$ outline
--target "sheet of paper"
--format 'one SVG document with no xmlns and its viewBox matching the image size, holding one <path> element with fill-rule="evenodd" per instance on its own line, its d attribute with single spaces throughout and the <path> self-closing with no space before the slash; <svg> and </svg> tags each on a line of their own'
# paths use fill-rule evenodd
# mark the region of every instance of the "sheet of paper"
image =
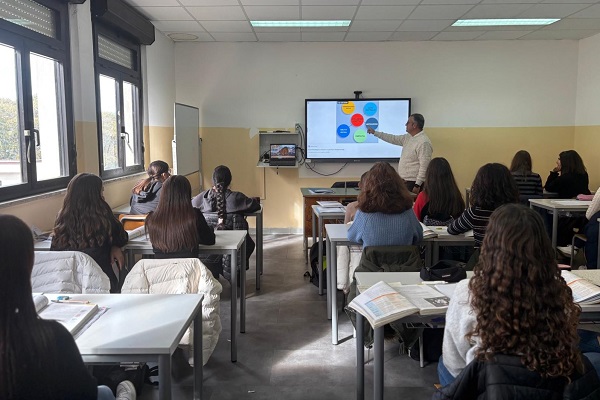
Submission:
<svg viewBox="0 0 600 400">
<path fill-rule="evenodd" d="M 589 207 L 591 205 L 591 201 L 568 200 L 567 200 L 552 200 L 552 202 L 559 205 L 572 206 L 585 206 Z"/>
</svg>

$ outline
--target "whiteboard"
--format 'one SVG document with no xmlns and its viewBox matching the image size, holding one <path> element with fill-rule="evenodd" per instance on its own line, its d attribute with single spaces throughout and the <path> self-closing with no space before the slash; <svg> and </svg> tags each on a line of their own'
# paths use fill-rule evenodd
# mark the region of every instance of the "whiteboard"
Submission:
<svg viewBox="0 0 600 400">
<path fill-rule="evenodd" d="M 173 170 L 175 174 L 182 175 L 187 175 L 197 172 L 201 172 L 201 153 L 199 134 L 199 109 L 188 105 L 175 103 L 174 108 L 174 129 L 173 152 Z"/>
</svg>

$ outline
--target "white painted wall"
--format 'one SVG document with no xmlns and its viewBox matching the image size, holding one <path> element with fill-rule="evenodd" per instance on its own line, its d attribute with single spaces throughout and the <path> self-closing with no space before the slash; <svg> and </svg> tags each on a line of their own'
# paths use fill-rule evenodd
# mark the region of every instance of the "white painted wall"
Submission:
<svg viewBox="0 0 600 400">
<path fill-rule="evenodd" d="M 174 117 L 175 87 L 175 65 L 174 42 L 170 39 L 163 35 L 160 31 L 156 30 L 155 33 L 156 40 L 151 46 L 144 46 L 145 58 L 143 62 L 144 66 L 142 70 L 144 78 L 144 113 L 145 125 L 150 126 L 173 127 Z"/>
<path fill-rule="evenodd" d="M 579 41 L 579 50 L 578 67 L 576 123 L 577 126 L 600 125 L 600 61 L 600 34 Z"/>
<path fill-rule="evenodd" d="M 249 127 L 253 133 L 255 127 L 292 127 L 296 121 L 304 124 L 304 98 L 354 97 L 353 90 L 363 90 L 363 97 L 412 97 L 413 111 L 424 114 L 429 127 L 455 127 L 568 126 L 574 124 L 577 83 L 578 41 L 491 41 L 484 42 L 296 43 L 177 43 L 175 47 L 177 101 L 198 106 L 201 111 L 201 125 L 207 127 Z"/>
</svg>

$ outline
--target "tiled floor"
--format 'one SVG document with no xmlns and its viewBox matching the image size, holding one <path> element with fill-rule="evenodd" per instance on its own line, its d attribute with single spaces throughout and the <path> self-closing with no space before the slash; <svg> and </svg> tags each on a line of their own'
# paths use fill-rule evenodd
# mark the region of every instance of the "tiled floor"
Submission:
<svg viewBox="0 0 600 400">
<path fill-rule="evenodd" d="M 247 301 L 246 334 L 238 334 L 238 362 L 230 363 L 230 325 L 229 282 L 222 280 L 221 315 L 223 330 L 214 353 L 204 368 L 204 385 L 203 398 L 209 400 L 248 399 L 257 400 L 283 399 L 288 400 L 344 400 L 356 398 L 355 369 L 355 341 L 352 337 L 352 327 L 346 315 L 340 315 L 340 337 L 344 338 L 338 346 L 331 345 L 331 323 L 326 316 L 326 297 L 318 295 L 317 288 L 302 276 L 307 269 L 300 235 L 273 235 L 264 237 L 264 272 L 259 293 L 255 289 L 255 256 L 251 257 L 251 267 L 247 275 Z M 436 363 L 419 368 L 419 363 L 404 355 L 398 355 L 399 345 L 391 341 L 385 345 L 385 399 L 430 399 L 437 381 Z M 192 399 L 192 383 L 189 379 L 174 386 L 174 399 Z M 372 399 L 372 363 L 367 363 L 365 373 L 366 399 Z M 158 392 L 149 386 L 145 386 L 142 400 L 158 399 Z M 372 352 L 364 354 L 367 361 Z"/>
</svg>

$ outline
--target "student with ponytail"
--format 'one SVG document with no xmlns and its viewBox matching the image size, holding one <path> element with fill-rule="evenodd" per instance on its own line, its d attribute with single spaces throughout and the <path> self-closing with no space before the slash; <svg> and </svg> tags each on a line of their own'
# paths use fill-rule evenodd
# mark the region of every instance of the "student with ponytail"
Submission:
<svg viewBox="0 0 600 400">
<path fill-rule="evenodd" d="M 207 218 L 207 222 L 211 225 L 211 217 L 209 213 L 217 213 L 217 220 L 215 224 L 215 229 L 220 230 L 233 229 L 248 230 L 248 225 L 244 217 L 233 218 L 234 214 L 239 214 L 253 212 L 260 209 L 260 204 L 258 200 L 251 198 L 240 192 L 230 190 L 232 175 L 230 170 L 227 166 L 221 165 L 215 168 L 212 178 L 213 184 L 212 188 L 201 193 L 192 199 L 192 205 L 197 208 L 201 209 Z M 255 248 L 255 244 L 249 234 L 246 237 L 246 245 L 247 267 L 249 259 Z M 230 218 L 227 217 L 231 214 Z"/>
<path fill-rule="evenodd" d="M 170 175 L 170 170 L 168 164 L 160 159 L 151 163 L 150 164 L 147 171 L 148 177 L 137 184 L 132 190 L 132 195 L 130 201 L 131 211 L 130 209 L 130 214 L 146 214 L 153 211 L 157 208 L 163 183 Z"/>
</svg>

